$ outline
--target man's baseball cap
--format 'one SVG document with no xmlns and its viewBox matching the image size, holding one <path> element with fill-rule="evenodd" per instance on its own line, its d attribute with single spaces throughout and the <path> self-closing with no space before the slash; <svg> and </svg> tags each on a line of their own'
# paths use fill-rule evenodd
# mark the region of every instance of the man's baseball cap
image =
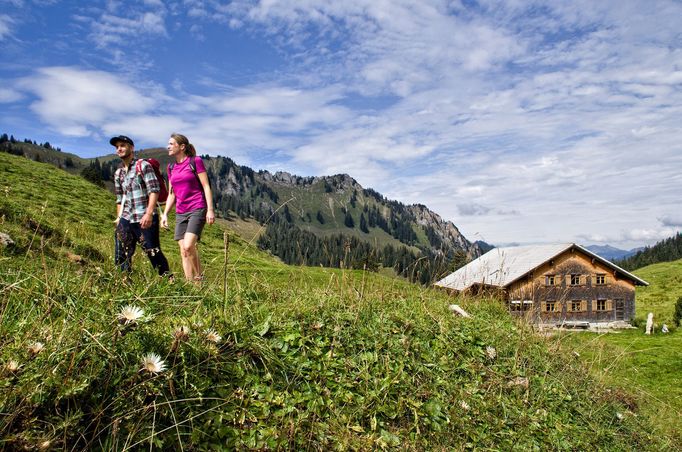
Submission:
<svg viewBox="0 0 682 452">
<path fill-rule="evenodd" d="M 110 144 L 115 147 L 117 142 L 122 142 L 127 143 L 133 146 L 134 146 L 134 143 L 132 139 L 128 137 L 123 135 L 119 135 L 119 136 L 112 137 L 110 140 Z"/>
</svg>

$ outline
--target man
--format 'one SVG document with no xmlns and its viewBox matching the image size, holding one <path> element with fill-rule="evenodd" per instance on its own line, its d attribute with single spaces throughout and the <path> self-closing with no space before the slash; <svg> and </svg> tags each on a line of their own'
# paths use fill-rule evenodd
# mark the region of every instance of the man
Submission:
<svg viewBox="0 0 682 452">
<path fill-rule="evenodd" d="M 137 160 L 134 156 L 134 141 L 126 136 L 120 135 L 110 139 L 110 144 L 115 147 L 117 156 L 123 161 L 121 167 L 117 169 L 114 176 L 117 211 L 115 243 L 115 263 L 124 271 L 130 272 L 132 268 L 132 259 L 138 242 L 140 243 L 152 265 L 159 275 L 170 275 L 168 262 L 160 248 L 159 229 L 159 219 L 156 209 L 160 188 L 160 184 L 150 163 L 144 160 Z"/>
</svg>

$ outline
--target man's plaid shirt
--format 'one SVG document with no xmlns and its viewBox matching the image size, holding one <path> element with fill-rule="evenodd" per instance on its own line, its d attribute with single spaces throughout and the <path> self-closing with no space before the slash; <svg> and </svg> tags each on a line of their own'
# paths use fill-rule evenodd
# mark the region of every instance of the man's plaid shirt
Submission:
<svg viewBox="0 0 682 452">
<path fill-rule="evenodd" d="M 153 168 L 148 162 L 143 160 L 141 164 L 141 174 L 136 174 L 136 167 L 137 159 L 133 159 L 127 169 L 122 165 L 114 174 L 116 201 L 120 205 L 125 193 L 125 203 L 121 217 L 133 223 L 139 223 L 145 212 L 148 205 L 148 193 L 158 193 L 160 189 L 159 181 L 157 179 Z"/>
</svg>

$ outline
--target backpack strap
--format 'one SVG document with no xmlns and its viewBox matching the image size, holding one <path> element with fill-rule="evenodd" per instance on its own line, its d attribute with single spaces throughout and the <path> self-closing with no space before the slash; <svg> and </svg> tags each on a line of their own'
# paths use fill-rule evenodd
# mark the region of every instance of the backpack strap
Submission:
<svg viewBox="0 0 682 452">
<path fill-rule="evenodd" d="M 167 175 L 169 186 L 169 195 L 174 192 L 170 181 L 171 179 L 171 173 L 175 163 L 173 162 L 168 164 L 167 165 Z"/>
<path fill-rule="evenodd" d="M 146 188 L 146 184 L 142 170 L 142 165 L 143 159 L 139 158 L 136 162 L 135 167 L 136 174 L 140 176 L 140 179 L 142 183 Z"/>
<path fill-rule="evenodd" d="M 198 175 L 195 162 L 195 156 L 190 156 L 190 158 L 189 165 L 191 170 L 201 185 L 201 182 Z"/>
<path fill-rule="evenodd" d="M 195 160 L 195 156 L 190 156 L 189 166 L 195 177 L 199 185 L 201 192 L 202 196 L 206 203 L 206 198 L 201 180 L 198 175 L 196 168 Z"/>
</svg>

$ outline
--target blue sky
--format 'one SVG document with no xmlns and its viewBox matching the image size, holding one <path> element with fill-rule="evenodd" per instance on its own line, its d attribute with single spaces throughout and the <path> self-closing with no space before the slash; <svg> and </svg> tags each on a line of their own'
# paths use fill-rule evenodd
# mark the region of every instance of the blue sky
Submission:
<svg viewBox="0 0 682 452">
<path fill-rule="evenodd" d="M 499 245 L 555 242 L 606 243 L 625 248 L 654 243 L 681 230 L 682 223 L 682 3 L 678 1 L 441 1 L 365 0 L 161 1 L 58 1 L 0 0 L 0 131 L 53 144 L 87 158 L 111 152 L 108 137 L 121 133 L 134 137 L 138 148 L 163 146 L 171 132 L 184 132 L 202 153 L 226 155 L 255 169 L 280 170 L 302 175 L 348 173 L 364 185 L 405 203 L 422 203 L 456 224 L 469 240 L 482 240 Z"/>
</svg>

